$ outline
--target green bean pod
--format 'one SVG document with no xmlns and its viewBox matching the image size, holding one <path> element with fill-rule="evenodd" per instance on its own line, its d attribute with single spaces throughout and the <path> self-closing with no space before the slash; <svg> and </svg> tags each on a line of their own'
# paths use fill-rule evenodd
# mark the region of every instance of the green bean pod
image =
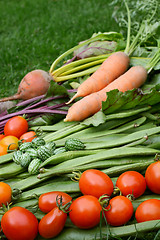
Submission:
<svg viewBox="0 0 160 240">
<path fill-rule="evenodd" d="M 76 227 L 65 228 L 56 238 L 56 240 L 82 240 L 92 240 L 97 239 L 95 240 L 110 239 L 120 239 L 120 237 L 125 237 L 136 236 L 140 234 L 145 233 L 145 237 L 147 234 L 147 232 L 155 231 L 160 229 L 160 221 L 158 220 L 152 220 L 154 221 L 150 221 L 141 223 L 136 223 L 124 226 L 116 227 L 105 226 L 101 228 L 101 235 L 100 232 L 100 228 L 98 227 L 87 230 L 75 228 Z M 38 240 L 42 240 L 43 239 L 39 235 Z M 50 240 L 55 239 L 55 238 L 50 238 L 52 239 Z"/>
</svg>

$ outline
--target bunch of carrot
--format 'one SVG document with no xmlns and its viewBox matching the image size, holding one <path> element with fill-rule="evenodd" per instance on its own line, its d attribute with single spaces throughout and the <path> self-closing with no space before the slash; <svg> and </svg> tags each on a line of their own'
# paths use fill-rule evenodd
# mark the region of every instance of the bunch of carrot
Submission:
<svg viewBox="0 0 160 240">
<path fill-rule="evenodd" d="M 145 28 L 143 22 L 136 36 L 130 45 L 130 32 L 131 24 L 130 15 L 130 11 L 127 4 L 125 0 L 124 1 L 128 15 L 128 31 L 127 42 L 126 47 L 124 52 L 116 52 L 110 55 L 94 73 L 86 80 L 80 85 L 76 93 L 73 97 L 68 103 L 69 105 L 76 97 L 84 97 L 75 103 L 70 107 L 67 115 L 64 121 L 79 121 L 83 120 L 99 111 L 102 107 L 102 101 L 104 101 L 108 98 L 106 93 L 112 90 L 117 89 L 122 92 L 136 88 L 138 88 L 143 85 L 147 78 L 147 77 L 150 72 L 160 59 L 160 49 L 158 45 L 159 51 L 155 54 L 146 67 L 140 66 L 136 66 L 129 68 L 130 62 L 130 56 L 137 46 L 139 46 L 144 39 L 138 43 L 138 40 L 141 33 L 142 35 Z M 145 40 L 148 36 L 147 34 Z"/>
</svg>

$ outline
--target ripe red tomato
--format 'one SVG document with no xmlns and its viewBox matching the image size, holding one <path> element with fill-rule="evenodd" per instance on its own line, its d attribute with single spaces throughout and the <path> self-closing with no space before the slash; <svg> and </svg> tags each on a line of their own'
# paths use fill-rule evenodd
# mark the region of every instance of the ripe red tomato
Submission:
<svg viewBox="0 0 160 240">
<path fill-rule="evenodd" d="M 38 233 L 38 221 L 33 213 L 32 213 L 28 210 L 22 207 L 16 206 L 18 207 L 14 207 L 9 210 L 2 216 L 1 225 L 3 232 L 7 238 L 7 239 L 12 240 L 34 240 L 36 237 Z"/>
<path fill-rule="evenodd" d="M 160 200 L 156 199 L 148 199 L 150 200 L 146 200 L 140 204 L 137 208 L 135 213 L 135 217 L 138 223 L 141 222 L 143 222 L 153 220 L 159 220 L 160 218 Z"/>
<path fill-rule="evenodd" d="M 41 195 L 40 195 L 38 203 L 39 207 L 39 208 L 42 212 L 47 213 L 53 209 L 53 208 L 57 207 L 56 201 L 56 197 L 58 196 L 62 196 L 62 203 L 63 201 L 62 205 L 66 204 L 72 200 L 72 197 L 66 193 L 65 192 L 57 191 L 51 191 L 53 192 L 48 192 Z M 58 203 L 60 203 L 59 200 Z"/>
<path fill-rule="evenodd" d="M 67 213 L 65 213 L 57 207 L 56 207 L 53 209 L 42 218 L 39 223 L 39 233 L 42 237 L 47 238 L 52 238 L 56 236 L 63 230 L 65 223 L 67 219 Z"/>
<path fill-rule="evenodd" d="M 158 162 L 155 162 L 149 165 L 145 173 L 145 177 L 147 185 L 148 188 L 153 192 L 157 194 L 160 194 L 160 161 L 156 161 Z"/>
<path fill-rule="evenodd" d="M 6 155 L 7 153 L 8 147 L 5 145 L 0 143 L 0 156 Z"/>
<path fill-rule="evenodd" d="M 86 195 L 79 197 L 71 203 L 70 209 L 69 216 L 73 224 L 82 229 L 89 229 L 94 227 L 99 224 L 100 220 L 100 214 L 102 210 L 102 208 L 97 198 L 93 196 L 89 195 Z"/>
<path fill-rule="evenodd" d="M 105 216 L 108 224 L 112 225 L 113 226 L 119 226 L 123 225 L 128 222 L 131 218 L 133 214 L 133 207 L 132 203 L 127 197 L 123 196 L 118 196 L 114 197 L 110 200 L 109 205 L 105 208 L 109 211 L 104 211 Z"/>
<path fill-rule="evenodd" d="M 4 138 L 6 136 L 4 134 L 0 134 L 0 140 Z"/>
<path fill-rule="evenodd" d="M 117 180 L 116 185 L 120 190 L 122 194 L 122 195 L 127 196 L 129 194 L 133 194 L 134 197 L 137 198 L 143 194 L 145 192 L 146 188 L 146 182 L 144 177 L 143 176 L 143 175 L 136 171 L 126 171 L 119 176 Z"/>
<path fill-rule="evenodd" d="M 113 183 L 109 176 L 101 171 L 99 170 L 94 169 L 91 169 L 84 171 L 81 176 L 79 182 L 79 187 L 81 191 L 84 195 L 90 195 L 94 196 L 98 198 L 104 194 L 106 194 L 110 196 L 112 194 L 114 187 Z"/>
<path fill-rule="evenodd" d="M 4 127 L 4 133 L 6 136 L 10 135 L 14 136 L 18 138 L 24 133 L 28 131 L 28 124 L 27 120 L 20 116 L 15 116 L 8 120 Z"/>
<path fill-rule="evenodd" d="M 10 203 L 11 201 L 12 194 L 12 190 L 10 186 L 6 183 L 2 182 L 0 182 L 0 207 L 2 207 L 2 204 L 6 205 Z"/>
<path fill-rule="evenodd" d="M 10 149 L 8 150 L 13 150 L 18 149 L 18 141 L 19 141 L 17 137 L 13 136 L 5 136 L 0 142 L 0 144 L 2 144 L 8 147 Z"/>
<path fill-rule="evenodd" d="M 19 139 L 23 142 L 30 142 L 35 138 L 37 137 L 36 133 L 33 131 L 28 131 L 30 132 L 25 132 L 25 133 L 21 135 Z"/>
</svg>

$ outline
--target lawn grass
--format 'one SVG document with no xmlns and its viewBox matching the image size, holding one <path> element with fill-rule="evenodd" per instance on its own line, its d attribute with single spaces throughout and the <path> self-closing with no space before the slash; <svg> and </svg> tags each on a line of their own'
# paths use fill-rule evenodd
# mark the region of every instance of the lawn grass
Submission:
<svg viewBox="0 0 160 240">
<path fill-rule="evenodd" d="M 0 1 L 0 7 L 1 11 L 0 18 L 0 67 L 0 98 L 14 94 L 17 90 L 19 83 L 25 74 L 32 70 L 39 68 L 48 71 L 52 62 L 63 52 L 78 44 L 78 42 L 91 37 L 93 33 L 97 32 L 114 31 L 119 31 L 118 26 L 111 16 L 113 11 L 113 6 L 110 5 L 111 0 L 6 0 L 4 1 Z"/>
</svg>

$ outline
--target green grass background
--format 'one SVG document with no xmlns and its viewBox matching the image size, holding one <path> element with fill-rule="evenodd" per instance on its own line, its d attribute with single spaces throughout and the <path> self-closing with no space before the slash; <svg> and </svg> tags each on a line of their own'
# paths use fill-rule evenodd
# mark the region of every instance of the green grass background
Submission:
<svg viewBox="0 0 160 240">
<path fill-rule="evenodd" d="M 0 98 L 14 94 L 17 90 L 19 84 L 24 75 L 30 71 L 38 68 L 48 71 L 53 61 L 61 54 L 65 51 L 78 44 L 79 42 L 91 37 L 93 33 L 97 32 L 114 31 L 119 31 L 118 25 L 111 16 L 113 11 L 113 6 L 110 5 L 111 0 L 0 0 L 0 8 L 1 12 L 0 17 Z"/>
</svg>

